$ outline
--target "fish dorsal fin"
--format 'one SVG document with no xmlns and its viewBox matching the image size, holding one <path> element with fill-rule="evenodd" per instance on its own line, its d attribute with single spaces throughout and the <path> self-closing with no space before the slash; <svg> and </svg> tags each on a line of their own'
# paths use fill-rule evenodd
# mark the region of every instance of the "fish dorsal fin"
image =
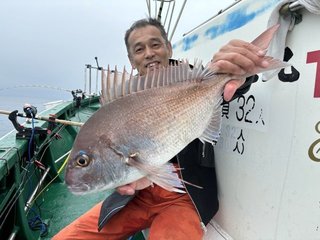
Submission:
<svg viewBox="0 0 320 240">
<path fill-rule="evenodd" d="M 111 71 L 109 65 L 108 68 L 102 70 L 101 83 L 101 92 L 100 101 L 102 105 L 103 105 L 125 95 L 129 94 L 130 92 L 129 84 L 130 84 L 133 77 L 133 69 L 130 74 L 126 71 L 125 66 L 122 73 L 118 71 L 116 66 L 114 71 Z"/>
<path fill-rule="evenodd" d="M 148 70 L 146 76 L 133 76 L 133 69 L 130 74 L 129 74 L 124 67 L 122 74 L 118 71 L 116 66 L 114 71 L 111 71 L 109 65 L 107 70 L 102 70 L 101 93 L 100 101 L 102 105 L 131 94 L 149 89 L 159 88 L 180 82 L 191 81 L 202 81 L 205 76 L 207 71 L 203 69 L 201 61 L 195 60 L 192 70 L 187 60 L 181 60 L 183 61 L 178 61 L 174 64 L 169 66 L 160 68 L 158 69 Z"/>
</svg>

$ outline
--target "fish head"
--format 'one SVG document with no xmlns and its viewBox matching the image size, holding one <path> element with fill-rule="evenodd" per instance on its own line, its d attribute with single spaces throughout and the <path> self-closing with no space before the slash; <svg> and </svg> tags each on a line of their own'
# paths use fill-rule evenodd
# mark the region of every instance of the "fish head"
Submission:
<svg viewBox="0 0 320 240">
<path fill-rule="evenodd" d="M 65 181 L 70 191 L 75 194 L 83 194 L 100 191 L 108 189 L 112 189 L 122 185 L 128 173 L 128 167 L 126 164 L 124 156 L 117 150 L 113 147 L 98 140 L 93 144 L 79 144 L 79 141 L 76 141 L 70 154 L 66 169 Z"/>
</svg>

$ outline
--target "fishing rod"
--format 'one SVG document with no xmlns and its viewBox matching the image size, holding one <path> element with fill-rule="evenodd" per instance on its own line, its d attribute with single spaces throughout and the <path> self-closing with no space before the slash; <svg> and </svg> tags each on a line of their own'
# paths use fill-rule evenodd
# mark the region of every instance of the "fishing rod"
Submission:
<svg viewBox="0 0 320 240">
<path fill-rule="evenodd" d="M 28 88 L 45 88 L 55 90 L 68 92 L 72 92 L 72 90 L 67 89 L 59 87 L 52 86 L 48 85 L 40 84 L 32 84 L 26 85 L 28 84 L 24 84 L 20 85 L 17 85 L 13 86 L 5 87 L 0 88 L 0 91 L 11 90 L 11 89 Z"/>
<path fill-rule="evenodd" d="M 32 118 L 39 120 L 47 121 L 49 122 L 58 123 L 66 125 L 78 126 L 80 127 L 85 123 L 72 121 L 67 120 L 57 119 L 53 117 L 49 117 L 37 115 L 36 115 Z M 27 114 L 23 113 L 18 113 L 18 111 L 17 110 L 12 112 L 3 110 L 0 110 L 0 114 L 11 116 L 9 115 L 13 116 L 12 115 L 16 117 L 30 118 L 31 117 Z"/>
</svg>

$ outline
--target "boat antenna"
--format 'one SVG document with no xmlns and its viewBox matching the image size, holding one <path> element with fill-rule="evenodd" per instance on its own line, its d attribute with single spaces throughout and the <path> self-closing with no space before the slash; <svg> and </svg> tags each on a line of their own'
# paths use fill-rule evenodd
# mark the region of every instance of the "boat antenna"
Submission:
<svg viewBox="0 0 320 240">
<path fill-rule="evenodd" d="M 184 8 L 187 1 L 188 0 L 184 0 L 182 7 L 180 11 L 177 19 L 173 30 L 171 34 L 170 33 L 169 41 L 171 41 L 175 32 L 177 26 L 179 22 Z"/>
<path fill-rule="evenodd" d="M 98 61 L 98 57 L 95 57 L 96 65 L 97 63 L 97 68 L 98 70 L 102 70 L 102 69 L 99 65 Z"/>
<path fill-rule="evenodd" d="M 95 58 L 95 60 L 97 65 L 96 78 L 96 86 L 95 93 L 98 93 L 98 85 L 99 79 L 98 81 L 99 76 L 98 78 L 100 72 L 98 72 L 103 70 L 103 68 L 99 66 L 98 59 L 97 55 Z"/>
<path fill-rule="evenodd" d="M 171 41 L 181 17 L 183 11 L 186 4 L 187 0 L 184 0 L 182 4 L 179 12 L 177 16 L 176 16 L 175 12 L 176 0 L 153 0 L 154 7 L 154 13 L 152 13 L 151 9 L 153 8 L 151 5 L 151 0 L 146 0 L 147 8 L 149 16 L 155 18 L 162 23 L 165 28 L 166 29 L 169 41 Z M 175 14 L 176 18 L 172 31 L 170 31 L 172 20 Z M 163 20 L 162 14 L 166 9 L 166 13 L 164 21 Z M 159 10 L 157 6 L 157 5 L 159 1 L 160 3 Z M 168 16 L 169 18 L 169 22 L 167 22 Z"/>
<path fill-rule="evenodd" d="M 164 2 L 164 0 L 162 0 L 161 3 L 161 5 L 160 5 L 158 14 L 157 19 L 159 21 L 161 21 L 161 16 L 163 8 Z"/>
</svg>

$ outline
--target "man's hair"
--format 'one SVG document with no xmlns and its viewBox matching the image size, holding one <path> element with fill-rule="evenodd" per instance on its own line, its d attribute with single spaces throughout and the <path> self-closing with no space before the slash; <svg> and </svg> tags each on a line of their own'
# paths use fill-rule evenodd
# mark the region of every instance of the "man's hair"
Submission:
<svg viewBox="0 0 320 240">
<path fill-rule="evenodd" d="M 166 44 L 170 43 L 169 42 L 166 31 L 165 30 L 162 24 L 157 19 L 151 18 L 145 18 L 147 19 L 142 19 L 137 21 L 132 24 L 130 28 L 126 31 L 124 41 L 125 39 L 125 42 L 128 54 L 130 54 L 129 50 L 129 46 L 128 39 L 130 35 L 135 29 L 142 28 L 148 26 L 153 26 L 160 30 L 161 35 L 165 41 Z"/>
</svg>

